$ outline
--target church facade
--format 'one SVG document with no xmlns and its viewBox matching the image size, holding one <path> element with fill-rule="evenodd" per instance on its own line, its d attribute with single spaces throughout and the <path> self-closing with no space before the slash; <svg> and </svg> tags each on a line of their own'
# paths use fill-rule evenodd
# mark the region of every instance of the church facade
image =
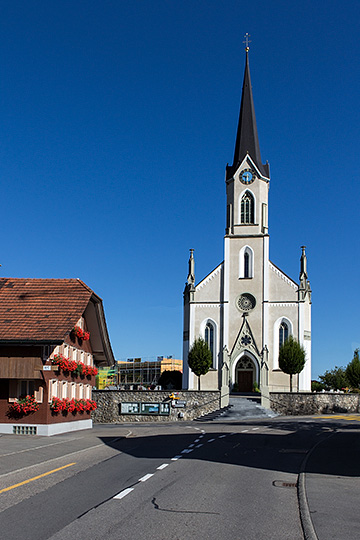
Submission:
<svg viewBox="0 0 360 540">
<path fill-rule="evenodd" d="M 299 283 L 295 281 L 269 260 L 268 195 L 270 181 L 269 164 L 263 164 L 261 159 L 249 69 L 249 55 L 247 50 L 239 119 L 233 164 L 226 167 L 226 186 L 227 212 L 224 242 L 224 260 L 202 280 L 196 284 L 194 250 L 190 250 L 189 269 L 184 295 L 183 359 L 184 363 L 183 387 L 187 389 L 198 389 L 198 379 L 189 368 L 187 361 L 188 353 L 195 339 L 201 336 L 208 344 L 212 354 L 212 367 L 207 374 L 201 377 L 201 388 L 205 390 L 221 389 L 225 396 L 232 390 L 248 392 L 258 385 L 265 399 L 271 391 L 289 391 L 289 376 L 280 370 L 278 362 L 279 346 L 291 335 L 304 347 L 306 354 L 305 368 L 295 379 L 294 389 L 310 391 L 311 382 L 311 291 L 307 273 L 307 260 L 304 245 L 301 252 Z M 270 406 L 263 400 L 264 405 Z"/>
</svg>

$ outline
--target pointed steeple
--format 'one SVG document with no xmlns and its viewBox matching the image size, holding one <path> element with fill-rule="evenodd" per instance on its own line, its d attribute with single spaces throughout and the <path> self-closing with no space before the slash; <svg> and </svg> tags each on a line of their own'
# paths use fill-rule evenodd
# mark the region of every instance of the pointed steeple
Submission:
<svg viewBox="0 0 360 540">
<path fill-rule="evenodd" d="M 269 176 L 269 164 L 262 165 L 260 150 L 253 99 L 250 75 L 248 46 L 246 48 L 246 61 L 242 92 L 241 102 L 238 126 L 233 162 L 233 166 L 227 166 L 226 175 L 227 179 L 231 178 L 247 153 L 248 153 L 262 174 L 268 178 Z"/>
</svg>

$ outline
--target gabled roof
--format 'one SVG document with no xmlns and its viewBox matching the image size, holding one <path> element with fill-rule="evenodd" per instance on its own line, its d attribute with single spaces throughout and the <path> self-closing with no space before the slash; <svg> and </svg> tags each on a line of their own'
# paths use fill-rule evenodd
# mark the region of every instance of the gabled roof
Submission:
<svg viewBox="0 0 360 540">
<path fill-rule="evenodd" d="M 95 360 L 109 364 L 114 364 L 114 358 L 110 343 L 101 299 L 84 283 L 78 279 L 37 279 L 15 278 L 0 278 L 0 343 L 42 343 L 61 344 L 86 311 L 86 318 L 90 335 L 90 340 Z"/>
<path fill-rule="evenodd" d="M 15 278 L 0 278 L 0 340 L 63 341 L 64 337 L 68 334 L 84 312 L 94 292 L 81 281 L 76 279 L 37 279 Z"/>
<path fill-rule="evenodd" d="M 233 166 L 227 166 L 226 177 L 228 179 L 232 177 L 247 154 L 248 154 L 256 164 L 262 175 L 269 178 L 269 169 L 268 164 L 263 165 L 261 158 L 256 121 L 250 75 L 249 60 L 248 51 L 246 51 L 246 61 L 243 84 L 240 110 L 233 162 Z"/>
</svg>

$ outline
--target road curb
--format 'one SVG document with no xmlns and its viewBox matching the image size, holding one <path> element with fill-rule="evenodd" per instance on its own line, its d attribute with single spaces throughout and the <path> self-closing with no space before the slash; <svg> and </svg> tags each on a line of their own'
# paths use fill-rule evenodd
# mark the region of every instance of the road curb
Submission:
<svg viewBox="0 0 360 540">
<path fill-rule="evenodd" d="M 297 490 L 299 506 L 300 518 L 305 540 L 319 540 L 317 535 L 315 531 L 310 512 L 306 492 L 306 468 L 307 462 L 309 458 L 315 449 L 326 440 L 327 440 L 335 435 L 333 432 L 330 436 L 323 440 L 319 441 L 316 445 L 312 447 L 308 454 L 306 456 L 302 463 L 300 472 L 298 478 L 298 485 Z"/>
<path fill-rule="evenodd" d="M 312 521 L 309 509 L 308 502 L 306 494 L 305 479 L 305 472 L 300 472 L 298 482 L 298 498 L 300 515 L 301 523 L 304 535 L 304 540 L 318 540 Z"/>
</svg>

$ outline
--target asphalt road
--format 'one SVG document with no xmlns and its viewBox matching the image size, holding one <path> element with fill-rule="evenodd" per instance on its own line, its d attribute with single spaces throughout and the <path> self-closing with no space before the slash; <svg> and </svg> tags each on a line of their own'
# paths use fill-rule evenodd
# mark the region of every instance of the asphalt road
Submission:
<svg viewBox="0 0 360 540">
<path fill-rule="evenodd" d="M 332 434 L 334 426 L 330 421 L 276 418 L 230 423 L 177 424 L 159 425 L 98 426 L 91 431 L 49 438 L 9 436 L 0 436 L 0 518 L 2 538 L 6 540 L 65 540 L 126 539 L 143 540 L 231 539 L 302 540 L 304 536 L 300 521 L 296 484 L 303 461 L 309 450 Z M 315 475 L 320 464 L 313 460 Z"/>
</svg>

